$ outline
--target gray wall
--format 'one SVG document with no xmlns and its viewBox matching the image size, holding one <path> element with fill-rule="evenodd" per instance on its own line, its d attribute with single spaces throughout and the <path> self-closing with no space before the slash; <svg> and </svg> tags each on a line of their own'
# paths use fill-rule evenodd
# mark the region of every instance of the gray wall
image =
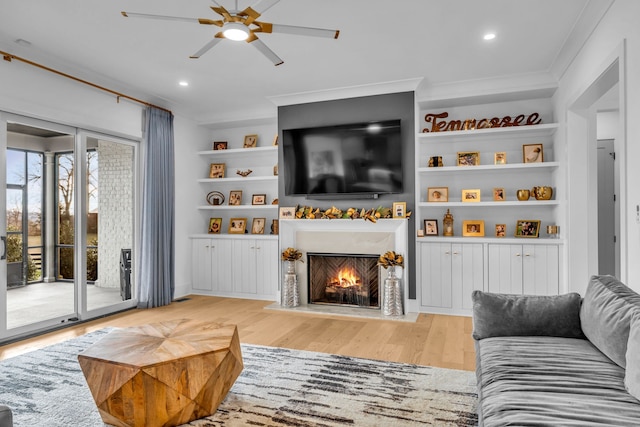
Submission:
<svg viewBox="0 0 640 427">
<path fill-rule="evenodd" d="M 294 206 L 301 205 L 325 208 L 335 206 L 341 210 L 351 207 L 367 209 L 380 206 L 391 207 L 394 201 L 406 201 L 408 211 L 414 211 L 415 191 L 415 115 L 414 111 L 415 105 L 414 92 L 397 93 L 285 106 L 278 107 L 278 134 L 282 142 L 282 129 L 291 129 L 322 126 L 347 124 L 380 120 L 401 119 L 401 125 L 403 158 L 404 162 L 403 179 L 403 193 L 382 195 L 377 199 L 353 199 L 321 200 L 307 199 L 303 196 L 285 196 L 283 175 L 285 171 L 284 166 L 280 166 L 280 176 L 278 184 L 279 206 Z M 409 277 L 409 299 L 415 299 L 416 280 L 415 273 L 415 252 L 414 237 L 408 236 L 409 247 L 408 262 L 411 267 L 408 271 Z M 283 165 L 282 145 L 279 146 L 278 163 Z M 415 220 L 412 215 L 408 229 L 413 234 Z"/>
</svg>

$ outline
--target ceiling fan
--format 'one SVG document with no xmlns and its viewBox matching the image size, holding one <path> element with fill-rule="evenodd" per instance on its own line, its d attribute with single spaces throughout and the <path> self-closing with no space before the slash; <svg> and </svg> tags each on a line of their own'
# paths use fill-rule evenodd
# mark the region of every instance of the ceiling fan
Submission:
<svg viewBox="0 0 640 427">
<path fill-rule="evenodd" d="M 256 20 L 265 12 L 281 0 L 260 0 L 254 5 L 238 11 L 238 1 L 235 0 L 235 9 L 227 10 L 215 0 L 209 0 L 215 5 L 210 8 L 223 18 L 219 20 L 215 20 L 203 18 L 190 18 L 136 13 L 121 11 L 124 17 L 177 21 L 196 23 L 203 25 L 213 25 L 221 28 L 211 41 L 207 42 L 203 47 L 189 57 L 195 59 L 203 55 L 224 39 L 239 41 L 245 41 L 253 46 L 277 66 L 285 62 L 258 38 L 257 33 L 284 33 L 288 34 L 330 38 L 338 39 L 339 30 L 335 30 L 298 26 L 275 24 Z"/>
</svg>

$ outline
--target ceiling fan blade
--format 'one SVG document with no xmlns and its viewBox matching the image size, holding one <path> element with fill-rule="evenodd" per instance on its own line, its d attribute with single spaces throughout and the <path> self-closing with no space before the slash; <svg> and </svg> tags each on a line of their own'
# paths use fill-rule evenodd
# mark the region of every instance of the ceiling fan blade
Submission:
<svg viewBox="0 0 640 427">
<path fill-rule="evenodd" d="M 249 43 L 253 46 L 271 61 L 276 66 L 281 65 L 284 61 L 280 58 L 268 47 L 259 39 L 256 37 Z"/>
<path fill-rule="evenodd" d="M 193 23 L 197 23 L 207 25 L 213 25 L 222 26 L 222 21 L 215 21 L 207 19 L 199 18 L 192 18 L 158 15 L 148 14 L 128 12 L 122 11 L 121 14 L 126 17 L 162 20 L 177 21 Z"/>
<path fill-rule="evenodd" d="M 224 18 L 226 22 L 233 21 L 231 14 L 224 8 L 224 7 L 221 6 L 217 7 L 211 7 L 212 10 L 223 17 Z"/>
<path fill-rule="evenodd" d="M 332 38 L 337 39 L 339 36 L 339 30 L 334 30 L 306 27 L 296 26 L 277 24 L 271 24 L 271 32 L 276 33 L 280 33 L 298 35 L 319 37 Z"/>
<path fill-rule="evenodd" d="M 267 10 L 279 2 L 281 0 L 260 0 L 250 8 L 257 12 L 259 13 L 257 14 L 262 14 Z"/>
<path fill-rule="evenodd" d="M 202 48 L 192 55 L 189 57 L 192 59 L 197 59 L 207 52 L 221 41 L 223 40 L 223 37 L 218 37 L 222 33 L 218 33 L 212 40 L 205 44 Z"/>
</svg>

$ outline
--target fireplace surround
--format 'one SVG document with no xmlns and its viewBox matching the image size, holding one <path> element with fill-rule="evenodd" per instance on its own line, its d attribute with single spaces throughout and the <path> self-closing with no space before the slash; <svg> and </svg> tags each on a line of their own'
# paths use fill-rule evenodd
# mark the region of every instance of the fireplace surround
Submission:
<svg viewBox="0 0 640 427">
<path fill-rule="evenodd" d="M 308 285 L 308 268 L 309 264 L 306 260 L 307 253 L 334 253 L 378 256 L 388 251 L 406 254 L 408 250 L 408 221 L 403 219 L 382 219 L 374 223 L 365 220 L 323 219 L 310 220 L 300 219 L 285 220 L 281 219 L 279 243 L 281 251 L 288 247 L 293 247 L 303 252 L 305 263 L 296 263 L 301 305 L 291 310 L 331 314 L 339 314 L 368 317 L 382 317 L 381 310 L 364 310 L 359 307 L 352 308 L 347 305 L 340 307 L 330 304 L 309 304 Z M 417 313 L 417 307 L 409 306 L 408 293 L 408 261 L 405 257 L 405 268 L 399 271 L 399 276 L 402 280 L 404 313 Z M 413 314 L 400 319 L 411 321 Z M 383 299 L 380 295 L 379 302 Z"/>
</svg>

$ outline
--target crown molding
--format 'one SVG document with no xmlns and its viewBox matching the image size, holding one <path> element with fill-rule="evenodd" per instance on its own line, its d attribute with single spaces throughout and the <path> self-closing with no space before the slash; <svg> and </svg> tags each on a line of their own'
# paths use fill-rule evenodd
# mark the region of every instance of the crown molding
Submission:
<svg viewBox="0 0 640 427">
<path fill-rule="evenodd" d="M 410 79 L 346 87 L 336 88 L 318 91 L 313 91 L 296 93 L 267 97 L 271 101 L 277 106 L 281 106 L 301 104 L 359 97 L 413 91 L 417 89 L 418 85 L 422 82 L 423 78 Z"/>
</svg>

